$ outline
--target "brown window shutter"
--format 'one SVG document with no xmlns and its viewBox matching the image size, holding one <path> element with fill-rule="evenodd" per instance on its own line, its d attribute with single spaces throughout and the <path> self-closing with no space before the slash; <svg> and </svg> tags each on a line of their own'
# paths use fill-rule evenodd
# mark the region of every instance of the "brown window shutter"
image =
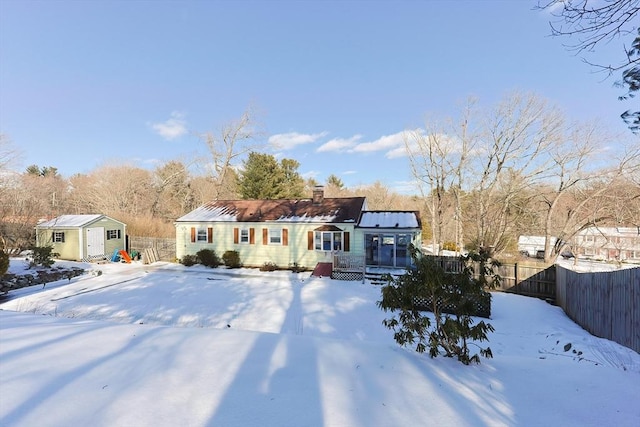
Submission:
<svg viewBox="0 0 640 427">
<path fill-rule="evenodd" d="M 284 228 L 283 227 L 282 234 L 282 244 L 285 246 L 289 245 L 288 244 L 288 229 Z"/>
<path fill-rule="evenodd" d="M 313 250 L 314 248 L 314 232 L 312 231 L 308 231 L 307 236 L 308 234 L 308 250 Z"/>
<path fill-rule="evenodd" d="M 196 229 L 197 228 L 193 227 L 191 229 L 191 241 L 193 244 L 196 240 Z"/>
<path fill-rule="evenodd" d="M 344 246 L 343 251 L 345 252 L 349 252 L 350 250 L 350 234 L 349 232 L 345 232 L 343 233 L 344 237 Z"/>
<path fill-rule="evenodd" d="M 249 231 L 249 243 L 251 244 L 255 244 L 255 230 L 254 228 L 250 228 Z"/>
<path fill-rule="evenodd" d="M 263 245 L 267 245 L 268 243 L 268 229 L 264 228 L 263 227 L 262 234 Z"/>
<path fill-rule="evenodd" d="M 234 244 L 238 244 L 239 242 L 239 230 L 238 228 L 234 228 L 233 231 L 233 242 Z"/>
<path fill-rule="evenodd" d="M 208 243 L 212 243 L 213 241 L 213 229 L 212 227 L 208 227 L 207 232 L 207 241 Z"/>
</svg>

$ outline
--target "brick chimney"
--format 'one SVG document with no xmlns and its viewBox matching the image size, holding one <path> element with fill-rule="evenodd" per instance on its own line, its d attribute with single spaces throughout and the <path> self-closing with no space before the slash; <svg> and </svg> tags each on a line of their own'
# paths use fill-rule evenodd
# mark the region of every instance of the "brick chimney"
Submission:
<svg viewBox="0 0 640 427">
<path fill-rule="evenodd" d="M 313 192 L 312 200 L 314 205 L 318 205 L 323 203 L 324 197 L 324 187 L 319 185 L 314 187 Z"/>
</svg>

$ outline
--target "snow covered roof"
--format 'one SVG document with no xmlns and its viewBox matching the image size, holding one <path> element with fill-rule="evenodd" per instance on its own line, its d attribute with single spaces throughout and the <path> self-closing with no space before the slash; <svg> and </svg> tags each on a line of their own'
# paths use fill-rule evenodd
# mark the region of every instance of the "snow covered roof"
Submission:
<svg viewBox="0 0 640 427">
<path fill-rule="evenodd" d="M 419 213 L 415 211 L 366 211 L 361 214 L 357 227 L 362 228 L 413 228 L 411 229 L 421 228 Z"/>
<path fill-rule="evenodd" d="M 584 229 L 577 233 L 577 235 L 599 235 L 611 237 L 622 236 L 640 236 L 640 227 L 589 227 Z"/>
<path fill-rule="evenodd" d="M 58 217 L 51 220 L 40 223 L 35 227 L 42 228 L 60 228 L 81 227 L 93 222 L 105 216 L 98 214 L 84 214 L 82 215 L 62 215 Z"/>
<path fill-rule="evenodd" d="M 543 236 L 525 236 L 523 235 L 518 237 L 518 245 L 544 246 L 545 244 L 545 237 Z"/>
<path fill-rule="evenodd" d="M 216 201 L 210 202 L 177 219 L 176 222 L 265 222 L 269 221 L 280 222 L 332 223 L 354 223 L 362 211 L 365 201 L 365 197 L 353 197 L 351 198 L 323 198 L 320 203 L 314 203 L 312 199 L 257 200 L 238 200 Z"/>
</svg>

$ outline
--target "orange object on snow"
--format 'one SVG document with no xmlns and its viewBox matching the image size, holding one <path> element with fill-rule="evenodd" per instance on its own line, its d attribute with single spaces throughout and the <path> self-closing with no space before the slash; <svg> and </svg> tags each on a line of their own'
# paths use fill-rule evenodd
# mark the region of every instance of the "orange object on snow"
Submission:
<svg viewBox="0 0 640 427">
<path fill-rule="evenodd" d="M 120 250 L 119 253 L 120 257 L 127 263 L 131 263 L 131 258 L 128 253 L 124 250 Z"/>
</svg>

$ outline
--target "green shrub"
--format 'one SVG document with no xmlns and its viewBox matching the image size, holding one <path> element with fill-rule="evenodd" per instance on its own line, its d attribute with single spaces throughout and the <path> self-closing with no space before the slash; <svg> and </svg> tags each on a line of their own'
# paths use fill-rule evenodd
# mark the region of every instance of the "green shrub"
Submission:
<svg viewBox="0 0 640 427">
<path fill-rule="evenodd" d="M 0 250 L 0 276 L 3 276 L 8 270 L 9 265 L 10 261 L 9 260 L 9 256 L 4 250 Z"/>
<path fill-rule="evenodd" d="M 234 251 L 230 250 L 224 253 L 222 257 L 224 263 L 227 267 L 232 268 L 238 268 L 242 266 L 242 264 L 240 260 L 240 256 L 238 251 Z"/>
<path fill-rule="evenodd" d="M 272 262 L 266 262 L 260 267 L 260 271 L 274 271 L 278 269 L 278 268 L 276 264 Z"/>
<path fill-rule="evenodd" d="M 211 268 L 215 268 L 222 264 L 222 262 L 215 252 L 214 250 L 208 249 L 202 249 L 196 253 L 200 264 Z"/>
<path fill-rule="evenodd" d="M 482 347 L 478 344 L 488 340 L 488 334 L 494 331 L 492 325 L 482 320 L 478 322 L 472 317 L 477 315 L 478 303 L 488 305 L 485 314 L 490 314 L 490 294 L 485 290 L 500 284 L 501 278 L 494 269 L 499 266 L 498 262 L 491 259 L 488 252 L 471 253 L 459 259 L 465 266 L 462 272 L 453 273 L 448 272 L 431 257 L 423 255 L 412 245 L 410 249 L 415 268 L 409 269 L 405 275 L 395 278 L 387 275 L 387 284 L 382 289 L 382 300 L 377 302 L 379 308 L 386 312 L 394 313 L 393 317 L 382 321 L 385 326 L 394 331 L 394 339 L 401 346 L 414 345 L 417 352 L 422 353 L 428 350 L 431 358 L 443 354 L 447 357 L 455 357 L 464 364 L 480 363 L 480 356 L 492 357 L 491 349 Z M 480 354 L 470 354 L 469 344 L 478 345 Z M 433 313 L 432 319 L 421 311 L 426 309 Z M 477 267 L 479 273 L 477 278 L 474 273 Z"/>
<path fill-rule="evenodd" d="M 180 261 L 181 264 L 188 267 L 192 266 L 198 263 L 198 257 L 195 255 L 184 255 L 182 259 Z"/>
<path fill-rule="evenodd" d="M 29 267 L 31 268 L 36 266 L 49 267 L 56 262 L 52 259 L 60 254 L 53 252 L 53 246 L 44 246 L 40 247 L 36 246 L 32 246 L 30 249 L 32 252 L 32 258 L 29 263 Z"/>
</svg>

